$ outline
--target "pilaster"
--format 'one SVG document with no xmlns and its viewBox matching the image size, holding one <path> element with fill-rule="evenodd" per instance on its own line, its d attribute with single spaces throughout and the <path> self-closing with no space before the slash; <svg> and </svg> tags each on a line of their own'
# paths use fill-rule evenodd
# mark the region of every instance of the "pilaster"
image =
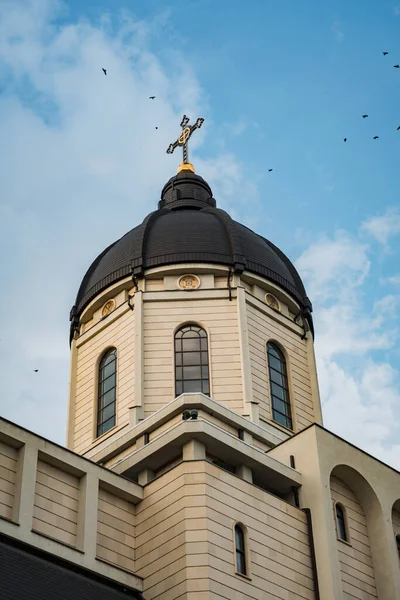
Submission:
<svg viewBox="0 0 400 600">
<path fill-rule="evenodd" d="M 249 345 L 247 322 L 245 290 L 243 287 L 237 287 L 237 303 L 238 321 L 239 339 L 241 363 L 242 382 L 243 388 L 243 415 L 249 418 L 255 423 L 259 423 L 259 409 L 258 404 L 253 397 L 250 354 Z"/>
</svg>

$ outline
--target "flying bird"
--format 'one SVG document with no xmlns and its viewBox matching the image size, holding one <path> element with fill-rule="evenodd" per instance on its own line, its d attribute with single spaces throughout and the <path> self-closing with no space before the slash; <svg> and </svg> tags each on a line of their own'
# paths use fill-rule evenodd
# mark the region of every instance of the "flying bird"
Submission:
<svg viewBox="0 0 400 600">
<path fill-rule="evenodd" d="M 362 116 L 363 120 L 364 119 L 368 117 L 368 116 L 369 115 L 365 114 L 363 115 Z"/>
<path fill-rule="evenodd" d="M 394 65 L 394 68 L 400 68 L 400 65 L 396 64 L 398 65 Z"/>
<path fill-rule="evenodd" d="M 400 130 L 400 126 L 398 126 L 397 129 L 398 132 Z"/>
<path fill-rule="evenodd" d="M 388 55 L 388 52 L 384 51 L 383 54 L 384 56 Z"/>
<path fill-rule="evenodd" d="M 272 167 L 271 169 L 268 169 L 268 172 L 272 172 L 273 171 Z"/>
<path fill-rule="evenodd" d="M 37 373 L 38 371 L 38 369 L 34 369 L 34 372 Z"/>
<path fill-rule="evenodd" d="M 374 140 L 379 139 L 379 136 L 374 136 L 373 138 Z"/>
<path fill-rule="evenodd" d="M 156 97 L 155 96 L 151 96 L 148 98 L 154 100 Z"/>
<path fill-rule="evenodd" d="M 158 130 L 158 127 L 156 125 L 155 129 Z"/>
<path fill-rule="evenodd" d="M 347 142 L 347 138 L 346 137 L 342 140 L 345 142 Z"/>
<path fill-rule="evenodd" d="M 102 70 L 107 77 L 107 73 L 106 69 L 102 68 Z"/>
</svg>

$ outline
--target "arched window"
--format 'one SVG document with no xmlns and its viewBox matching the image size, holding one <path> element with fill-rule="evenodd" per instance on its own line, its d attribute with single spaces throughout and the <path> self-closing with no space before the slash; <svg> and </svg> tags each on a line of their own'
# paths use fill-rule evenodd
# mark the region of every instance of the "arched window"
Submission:
<svg viewBox="0 0 400 600">
<path fill-rule="evenodd" d="M 116 425 L 116 390 L 117 368 L 117 352 L 114 347 L 105 353 L 100 362 L 99 367 L 98 390 L 97 437 L 103 434 Z"/>
<path fill-rule="evenodd" d="M 175 335 L 175 380 L 176 396 L 186 392 L 201 392 L 207 395 L 210 393 L 207 334 L 202 328 L 196 325 L 187 325 L 180 328 Z"/>
<path fill-rule="evenodd" d="M 336 503 L 335 508 L 336 513 L 337 533 L 339 539 L 343 541 L 348 542 L 349 540 L 347 530 L 347 526 L 345 516 L 345 512 L 344 507 L 340 504 Z"/>
<path fill-rule="evenodd" d="M 269 373 L 272 417 L 276 422 L 292 430 L 292 421 L 290 403 L 287 374 L 286 363 L 283 354 L 275 344 L 269 342 L 267 345 L 267 352 Z"/>
<path fill-rule="evenodd" d="M 396 535 L 396 541 L 397 549 L 399 558 L 400 560 L 400 535 Z"/>
<path fill-rule="evenodd" d="M 235 543 L 236 565 L 236 572 L 243 575 L 247 575 L 246 555 L 245 540 L 245 535 L 242 527 L 238 524 L 236 524 L 234 529 L 235 535 Z"/>
</svg>

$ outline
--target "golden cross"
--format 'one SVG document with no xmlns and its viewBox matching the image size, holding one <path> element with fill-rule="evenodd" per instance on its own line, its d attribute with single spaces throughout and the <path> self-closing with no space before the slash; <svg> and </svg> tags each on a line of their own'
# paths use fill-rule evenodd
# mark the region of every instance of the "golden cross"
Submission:
<svg viewBox="0 0 400 600">
<path fill-rule="evenodd" d="M 182 146 L 183 150 L 183 163 L 189 163 L 188 154 L 188 142 L 193 132 L 197 129 L 201 127 L 204 121 L 204 118 L 198 118 L 194 125 L 188 125 L 190 119 L 185 115 L 184 115 L 181 122 L 182 131 L 179 137 L 174 143 L 170 144 L 166 152 L 171 155 L 177 146 Z"/>
</svg>

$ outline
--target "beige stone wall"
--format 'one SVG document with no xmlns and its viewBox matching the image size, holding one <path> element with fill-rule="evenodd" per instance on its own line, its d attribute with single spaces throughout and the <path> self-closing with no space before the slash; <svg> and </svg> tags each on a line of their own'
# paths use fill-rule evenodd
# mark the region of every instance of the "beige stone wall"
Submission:
<svg viewBox="0 0 400 600">
<path fill-rule="evenodd" d="M 15 495 L 15 488 L 17 467 L 18 451 L 14 448 L 0 441 L 0 517 L 12 519 L 14 497 Z"/>
<path fill-rule="evenodd" d="M 269 421 L 271 417 L 270 397 L 266 345 L 269 340 L 274 340 L 280 343 L 287 353 L 288 359 L 288 372 L 292 411 L 294 419 L 294 425 L 299 431 L 315 421 L 315 418 L 310 376 L 310 367 L 308 360 L 306 344 L 298 334 L 255 307 L 247 302 L 247 316 L 252 382 L 254 400 L 259 401 L 259 412 L 261 421 Z"/>
<path fill-rule="evenodd" d="M 129 502 L 104 489 L 99 488 L 98 511 L 98 527 L 96 552 L 98 557 L 121 568 L 134 572 L 134 567 L 135 530 L 134 526 L 135 514 L 134 506 Z"/>
<path fill-rule="evenodd" d="M 238 593 L 243 600 L 273 598 L 301 598 L 313 600 L 315 598 L 313 580 L 308 532 L 305 513 L 280 499 L 212 465 L 205 463 L 205 481 L 207 488 L 207 516 L 209 559 L 210 591 L 219 597 L 230 599 Z M 233 538 L 233 526 L 236 521 L 243 523 L 248 531 L 248 548 L 250 555 L 250 581 L 234 573 Z"/>
<path fill-rule="evenodd" d="M 337 539 L 337 546 L 339 557 L 341 579 L 342 579 L 343 596 L 345 600 L 351 600 L 355 598 L 362 600 L 372 600 L 377 598 L 376 586 L 366 519 L 360 503 L 350 488 L 342 481 L 336 477 L 331 476 L 331 492 L 333 503 L 338 502 L 345 507 L 347 519 L 349 538 L 349 545 Z M 333 504 L 333 518 L 335 521 L 335 504 Z"/>
<path fill-rule="evenodd" d="M 77 537 L 78 509 L 79 497 L 79 479 L 75 476 L 65 472 L 39 459 L 37 466 L 36 483 L 35 489 L 33 519 L 33 530 L 76 547 Z"/>
<path fill-rule="evenodd" d="M 134 386 L 134 322 L 133 311 L 126 308 L 123 314 L 113 313 L 94 327 L 77 341 L 77 362 L 75 400 L 75 416 L 73 424 L 74 432 L 73 450 L 79 453 L 84 452 L 92 443 L 95 438 L 96 425 L 97 393 L 97 377 L 99 360 L 107 348 L 113 347 L 117 348 L 117 428 L 129 423 L 128 405 L 133 402 Z"/>
<path fill-rule="evenodd" d="M 144 490 L 144 499 L 136 509 L 136 574 L 144 579 L 144 593 L 147 600 L 174 600 L 185 596 L 187 592 L 200 592 L 208 589 L 207 573 L 204 568 L 207 552 L 207 545 L 201 542 L 207 529 L 206 514 L 206 493 L 203 474 L 204 468 L 202 462 L 182 463 L 147 485 Z"/>
<path fill-rule="evenodd" d="M 146 292 L 155 291 L 163 291 L 164 289 L 164 283 L 163 279 L 149 279 L 149 278 L 145 280 L 145 290 Z"/>
<path fill-rule="evenodd" d="M 182 598 L 240 598 L 246 600 L 271 598 L 301 598 L 314 600 L 313 582 L 308 532 L 305 513 L 282 500 L 204 461 L 183 462 L 145 487 L 145 498 L 136 509 L 136 560 L 137 574 L 144 578 L 144 592 L 147 600 L 174 600 Z M 236 575 L 234 569 L 233 525 L 237 521 L 243 522 L 248 530 L 251 570 L 249 579 Z"/>
<path fill-rule="evenodd" d="M 0 418 L 0 499 L 4 500 L 3 493 L 7 493 L 7 505 L 0 503 L 0 531 L 6 535 L 38 549 L 54 555 L 129 587 L 142 590 L 142 582 L 133 571 L 134 565 L 134 504 L 143 499 L 143 490 L 141 486 L 102 467 L 93 462 L 39 437 Z M 8 494 L 10 479 L 8 472 L 13 473 L 13 493 Z M 3 479 L 5 466 L 7 464 L 7 478 Z"/>
<path fill-rule="evenodd" d="M 211 395 L 214 399 L 239 412 L 243 410 L 242 388 L 236 300 L 231 301 L 227 298 L 201 299 L 194 296 L 184 300 L 164 301 L 145 301 L 144 306 L 144 413 L 146 418 L 175 397 L 174 382 L 174 333 L 178 326 L 187 322 L 194 322 L 203 326 L 209 332 L 209 354 L 211 385 Z"/>
</svg>

